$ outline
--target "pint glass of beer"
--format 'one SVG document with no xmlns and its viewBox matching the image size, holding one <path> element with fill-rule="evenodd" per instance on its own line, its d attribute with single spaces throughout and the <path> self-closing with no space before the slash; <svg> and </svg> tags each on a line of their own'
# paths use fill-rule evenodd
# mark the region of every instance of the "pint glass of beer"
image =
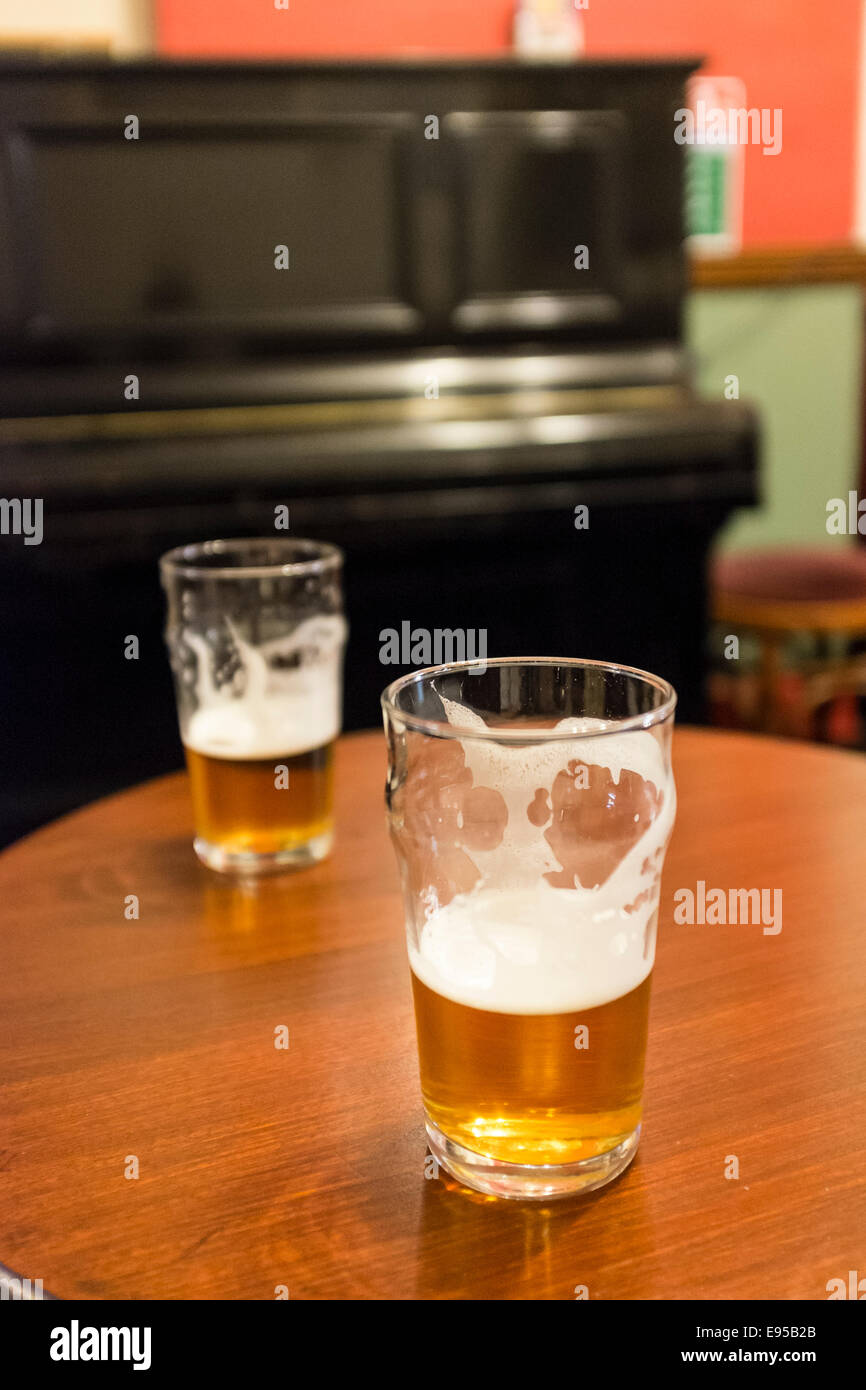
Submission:
<svg viewBox="0 0 866 1390">
<path fill-rule="evenodd" d="M 194 849 L 203 863 L 218 871 L 254 874 L 312 863 L 326 857 L 332 842 L 333 753 L 341 722 L 342 659 L 346 633 L 341 590 L 342 552 L 330 545 L 304 539 L 217 540 L 175 549 L 162 557 L 159 570 L 167 596 L 166 639 L 175 680 L 180 729 L 190 777 L 195 830 Z"/>
<path fill-rule="evenodd" d="M 516 658 L 447 665 L 410 674 L 390 685 L 382 699 L 389 758 L 387 788 L 388 819 L 402 882 L 427 1133 L 434 1158 L 457 1179 L 483 1193 L 548 1200 L 600 1187 L 626 1168 L 638 1147 L 649 1002 L 663 861 L 675 814 L 675 789 L 669 760 L 676 693 L 663 679 L 631 668 L 578 659 Z"/>
</svg>

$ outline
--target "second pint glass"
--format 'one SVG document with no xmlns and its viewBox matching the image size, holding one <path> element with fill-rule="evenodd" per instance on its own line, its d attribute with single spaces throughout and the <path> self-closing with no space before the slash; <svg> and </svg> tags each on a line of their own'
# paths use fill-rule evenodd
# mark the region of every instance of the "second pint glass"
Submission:
<svg viewBox="0 0 866 1390">
<path fill-rule="evenodd" d="M 645 1046 L 663 860 L 675 817 L 675 792 L 669 756 L 676 695 L 667 683 L 647 673 L 599 662 L 525 658 L 434 667 L 397 680 L 382 696 L 389 755 L 387 791 L 389 821 L 402 879 L 427 1133 L 433 1154 L 455 1177 L 480 1191 L 514 1197 L 552 1198 L 599 1187 L 625 1168 L 636 1151 L 640 1129 Z"/>
<path fill-rule="evenodd" d="M 264 539 L 208 542 L 179 548 L 163 556 L 159 566 L 168 601 L 166 637 L 175 679 L 180 727 L 190 777 L 195 829 L 194 849 L 202 861 L 215 870 L 256 873 L 315 862 L 327 855 L 332 839 L 333 757 L 341 720 L 342 660 L 346 629 L 342 611 L 341 552 L 333 546 L 306 540 Z"/>
</svg>

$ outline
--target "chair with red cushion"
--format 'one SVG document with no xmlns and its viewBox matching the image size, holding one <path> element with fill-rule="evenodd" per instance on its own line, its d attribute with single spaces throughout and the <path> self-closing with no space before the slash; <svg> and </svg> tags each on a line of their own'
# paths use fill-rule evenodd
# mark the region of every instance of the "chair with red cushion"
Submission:
<svg viewBox="0 0 866 1390">
<path fill-rule="evenodd" d="M 727 634 L 749 634 L 759 643 L 760 655 L 750 711 L 748 682 L 733 696 L 731 678 L 717 678 L 713 686 L 738 709 L 740 722 L 772 733 L 824 738 L 830 741 L 866 745 L 866 724 L 861 713 L 866 695 L 866 548 L 785 548 L 716 556 L 711 573 L 713 618 Z M 811 639 L 812 653 L 789 669 L 786 659 L 798 637 Z"/>
</svg>

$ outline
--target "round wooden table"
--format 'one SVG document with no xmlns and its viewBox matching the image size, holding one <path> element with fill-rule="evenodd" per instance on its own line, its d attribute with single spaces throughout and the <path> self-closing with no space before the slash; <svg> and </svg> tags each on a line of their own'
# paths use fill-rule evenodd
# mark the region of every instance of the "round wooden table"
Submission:
<svg viewBox="0 0 866 1390">
<path fill-rule="evenodd" d="M 291 1298 L 573 1298 L 579 1285 L 594 1299 L 827 1298 L 827 1281 L 866 1271 L 866 932 L 866 760 L 844 752 L 742 735 L 680 729 L 673 740 L 681 807 L 664 875 L 641 1148 L 632 1167 L 607 1190 L 542 1206 L 480 1197 L 442 1176 L 428 1178 L 397 870 L 383 822 L 384 743 L 379 733 L 345 738 L 338 752 L 338 844 L 331 859 L 313 869 L 251 885 L 231 883 L 202 868 L 193 857 L 187 783 L 181 774 L 125 792 L 50 825 L 0 856 L 2 943 L 0 979 L 0 1261 L 60 1297 L 270 1299 L 285 1285 Z M 783 930 L 767 935 L 760 925 L 676 925 L 674 891 L 713 887 L 782 889 Z M 279 1028 L 289 1029 L 289 1049 L 274 1047 Z M 125 916 L 130 894 L 139 900 L 139 918 Z"/>
</svg>

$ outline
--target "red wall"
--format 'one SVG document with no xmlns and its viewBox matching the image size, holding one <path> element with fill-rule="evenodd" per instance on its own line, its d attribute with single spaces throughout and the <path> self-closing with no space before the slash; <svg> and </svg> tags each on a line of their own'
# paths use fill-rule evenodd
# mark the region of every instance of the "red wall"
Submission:
<svg viewBox="0 0 866 1390">
<path fill-rule="evenodd" d="M 414 50 L 436 53 L 491 54 L 510 46 L 513 0 L 289 0 L 290 10 L 275 10 L 273 0 L 156 0 L 159 51 L 173 55 L 232 55 L 243 56 L 328 55 L 346 56 L 395 55 Z"/>
<path fill-rule="evenodd" d="M 782 109 L 783 145 L 778 157 L 764 156 L 758 147 L 745 147 L 744 243 L 751 244 L 848 241 L 854 224 L 857 94 L 860 53 L 860 0 L 652 0 L 590 0 L 586 27 L 589 52 L 662 54 L 677 51 L 706 56 L 705 72 L 742 77 L 749 107 Z"/>
<path fill-rule="evenodd" d="M 588 55 L 704 54 L 706 72 L 743 77 L 749 106 L 782 108 L 783 148 L 777 157 L 764 156 L 758 147 L 746 147 L 744 239 L 747 244 L 847 241 L 854 218 L 856 93 L 860 64 L 860 0 L 699 0 L 592 0 L 584 16 Z M 441 54 L 494 54 L 510 47 L 512 0 L 289 0 L 289 11 L 274 9 L 273 0 L 156 0 L 159 52 L 179 56 L 399 55 L 418 50 Z"/>
</svg>

